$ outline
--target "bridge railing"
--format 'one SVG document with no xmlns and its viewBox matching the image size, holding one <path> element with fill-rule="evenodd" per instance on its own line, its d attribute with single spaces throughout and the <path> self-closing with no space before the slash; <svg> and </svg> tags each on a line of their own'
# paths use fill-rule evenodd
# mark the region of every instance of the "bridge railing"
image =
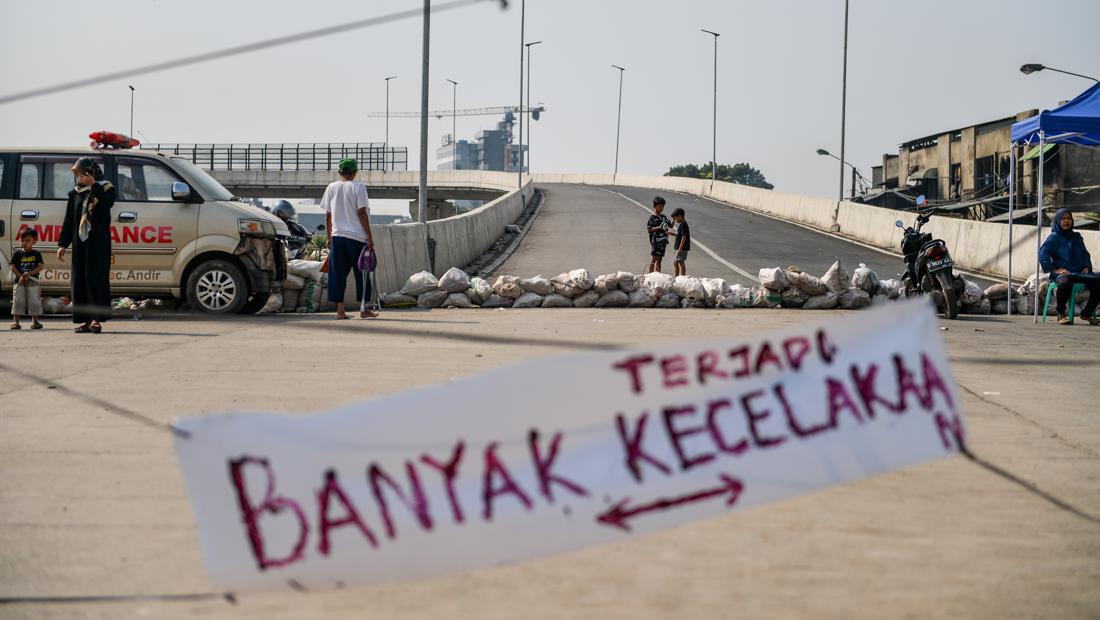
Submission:
<svg viewBox="0 0 1100 620">
<path fill-rule="evenodd" d="M 305 143 L 271 144 L 160 144 L 142 144 L 139 148 L 186 157 L 201 168 L 213 171 L 251 170 L 264 171 L 335 171 L 338 163 L 343 158 L 356 158 L 360 171 L 407 171 L 408 158 L 406 147 L 386 147 L 384 143 Z"/>
</svg>

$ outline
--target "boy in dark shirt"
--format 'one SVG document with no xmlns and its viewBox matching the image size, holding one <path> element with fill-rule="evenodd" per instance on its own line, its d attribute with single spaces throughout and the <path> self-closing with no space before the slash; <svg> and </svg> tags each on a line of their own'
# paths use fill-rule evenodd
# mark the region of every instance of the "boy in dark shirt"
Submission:
<svg viewBox="0 0 1100 620">
<path fill-rule="evenodd" d="M 674 271 L 676 276 L 686 275 L 686 261 L 688 253 L 691 248 L 691 240 L 690 229 L 685 217 L 685 211 L 681 208 L 676 208 L 672 214 L 672 220 L 677 224 L 675 242 L 675 246 Z"/>
<path fill-rule="evenodd" d="M 13 253 L 10 267 L 15 281 L 12 310 L 13 322 L 9 328 L 13 330 L 22 329 L 19 320 L 21 314 L 29 314 L 32 319 L 31 329 L 43 329 L 38 319 L 42 312 L 40 291 L 38 276 L 44 266 L 43 256 L 33 248 L 37 238 L 37 231 L 28 227 L 20 236 L 21 249 Z"/>
<path fill-rule="evenodd" d="M 664 256 L 668 242 L 668 231 L 671 227 L 671 222 L 668 217 L 662 214 L 665 204 L 665 199 L 657 195 L 653 200 L 653 206 L 654 214 L 648 218 L 646 226 L 651 246 L 651 258 L 645 273 L 654 272 L 660 272 L 662 260 Z"/>
</svg>

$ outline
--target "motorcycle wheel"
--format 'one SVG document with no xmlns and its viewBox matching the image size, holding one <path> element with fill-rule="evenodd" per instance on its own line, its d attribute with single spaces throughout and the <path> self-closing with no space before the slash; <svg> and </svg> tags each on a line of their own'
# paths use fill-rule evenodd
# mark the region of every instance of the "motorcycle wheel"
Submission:
<svg viewBox="0 0 1100 620">
<path fill-rule="evenodd" d="M 957 317 L 959 309 L 958 297 L 952 280 L 947 271 L 940 271 L 935 274 L 935 282 L 937 287 L 943 295 L 946 318 L 953 319 Z"/>
</svg>

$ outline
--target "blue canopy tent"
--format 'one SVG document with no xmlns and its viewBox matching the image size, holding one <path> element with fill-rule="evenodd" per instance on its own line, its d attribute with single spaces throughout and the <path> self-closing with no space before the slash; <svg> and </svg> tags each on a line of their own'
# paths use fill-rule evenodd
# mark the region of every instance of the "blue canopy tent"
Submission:
<svg viewBox="0 0 1100 620">
<path fill-rule="evenodd" d="M 1037 175 L 1036 226 L 1036 290 L 1037 294 L 1040 269 L 1038 262 L 1038 252 L 1042 242 L 1043 182 L 1044 158 L 1050 144 L 1071 144 L 1100 148 L 1100 81 L 1069 102 L 1055 109 L 1042 112 L 1038 115 L 1013 124 L 1011 130 L 1011 164 L 1009 206 L 1009 296 L 1008 311 L 1011 315 L 1012 233 L 1012 216 L 1016 200 L 1016 174 L 1018 159 L 1018 149 L 1037 144 L 1038 171 Z M 1038 322 L 1038 297 L 1037 295 L 1033 318 Z"/>
</svg>

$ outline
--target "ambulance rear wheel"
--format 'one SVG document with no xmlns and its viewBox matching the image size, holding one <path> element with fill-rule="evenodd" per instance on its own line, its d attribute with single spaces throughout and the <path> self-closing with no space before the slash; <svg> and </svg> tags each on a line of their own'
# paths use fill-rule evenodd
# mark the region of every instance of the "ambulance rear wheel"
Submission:
<svg viewBox="0 0 1100 620">
<path fill-rule="evenodd" d="M 214 259 L 200 265 L 190 275 L 187 288 L 188 300 L 194 308 L 205 313 L 218 314 L 233 314 L 241 311 L 250 296 L 248 283 L 241 269 L 229 261 Z"/>
</svg>

